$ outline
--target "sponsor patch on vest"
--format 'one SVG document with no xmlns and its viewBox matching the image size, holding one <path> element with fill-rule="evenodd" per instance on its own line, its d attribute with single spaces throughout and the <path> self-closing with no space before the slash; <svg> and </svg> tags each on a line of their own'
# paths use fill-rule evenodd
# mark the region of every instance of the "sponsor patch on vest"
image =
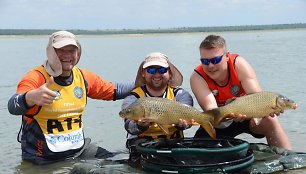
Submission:
<svg viewBox="0 0 306 174">
<path fill-rule="evenodd" d="M 84 140 L 82 128 L 72 132 L 60 134 L 44 134 L 48 148 L 53 152 L 61 152 L 82 147 L 84 143 Z"/>
<path fill-rule="evenodd" d="M 81 140 L 83 140 L 83 137 L 81 132 L 76 133 L 78 134 L 65 134 L 57 136 L 50 137 L 49 142 L 51 142 L 53 144 L 68 142 L 72 142 L 70 143 L 73 144 L 79 142 Z"/>
<path fill-rule="evenodd" d="M 84 93 L 83 89 L 80 87 L 75 87 L 74 89 L 74 93 L 75 97 L 77 97 L 79 99 L 83 97 Z"/>
<path fill-rule="evenodd" d="M 237 95 L 239 94 L 241 90 L 239 86 L 237 85 L 232 85 L 230 89 L 231 94 L 235 96 L 239 96 Z"/>
</svg>

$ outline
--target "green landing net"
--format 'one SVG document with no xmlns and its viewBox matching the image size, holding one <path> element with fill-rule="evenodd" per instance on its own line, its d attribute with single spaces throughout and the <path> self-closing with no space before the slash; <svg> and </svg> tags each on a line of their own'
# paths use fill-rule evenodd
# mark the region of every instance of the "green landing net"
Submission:
<svg viewBox="0 0 306 174">
<path fill-rule="evenodd" d="M 141 164 L 143 169 L 149 171 L 161 173 L 206 173 L 219 172 L 223 173 L 239 171 L 248 167 L 251 166 L 254 161 L 253 151 L 249 149 L 250 146 L 248 142 L 238 139 L 200 139 L 187 138 L 183 139 L 179 139 L 163 140 L 141 143 L 137 146 L 137 150 L 141 153 Z"/>
</svg>

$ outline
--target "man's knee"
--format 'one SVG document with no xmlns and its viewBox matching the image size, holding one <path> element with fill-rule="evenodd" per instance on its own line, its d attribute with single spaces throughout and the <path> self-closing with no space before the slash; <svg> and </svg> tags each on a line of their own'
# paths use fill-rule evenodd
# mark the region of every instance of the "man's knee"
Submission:
<svg viewBox="0 0 306 174">
<path fill-rule="evenodd" d="M 257 134 L 262 134 L 266 135 L 281 128 L 281 126 L 277 117 L 272 117 L 268 116 L 270 117 L 263 118 L 257 126 L 253 120 L 250 127 L 250 128 L 252 132 L 256 133 Z"/>
</svg>

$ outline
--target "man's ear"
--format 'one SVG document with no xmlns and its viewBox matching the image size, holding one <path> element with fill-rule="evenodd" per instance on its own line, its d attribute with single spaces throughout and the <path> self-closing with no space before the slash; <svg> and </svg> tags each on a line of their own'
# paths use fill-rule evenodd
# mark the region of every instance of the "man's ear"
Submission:
<svg viewBox="0 0 306 174">
<path fill-rule="evenodd" d="M 227 52 L 226 55 L 226 61 L 230 60 L 229 59 L 229 54 L 231 53 Z"/>
</svg>

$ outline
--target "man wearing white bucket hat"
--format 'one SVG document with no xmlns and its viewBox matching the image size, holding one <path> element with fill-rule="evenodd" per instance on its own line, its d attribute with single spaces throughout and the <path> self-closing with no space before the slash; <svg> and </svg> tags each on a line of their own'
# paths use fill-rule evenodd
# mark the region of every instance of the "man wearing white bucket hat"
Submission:
<svg viewBox="0 0 306 174">
<path fill-rule="evenodd" d="M 122 105 L 122 109 L 127 107 L 139 98 L 144 97 L 159 97 L 166 98 L 180 102 L 189 105 L 193 106 L 193 100 L 191 96 L 187 91 L 180 87 L 183 81 L 183 77 L 179 71 L 170 61 L 166 55 L 159 52 L 153 52 L 146 56 L 145 60 L 139 66 L 135 82 L 136 87 L 124 100 Z M 141 142 L 162 138 L 183 138 L 183 130 L 189 127 L 185 120 L 179 120 L 176 126 L 170 126 L 169 129 L 170 134 L 166 135 L 159 127 L 154 126 L 154 124 L 146 122 L 129 120 L 127 119 L 125 122 L 125 128 L 128 133 L 128 139 L 126 143 L 126 147 L 130 150 L 129 164 L 136 167 L 139 163 L 140 155 L 136 149 L 136 145 Z"/>
<path fill-rule="evenodd" d="M 22 125 L 18 137 L 19 142 L 21 142 L 22 152 L 22 159 L 39 164 L 44 164 L 66 159 L 79 157 L 82 158 L 105 158 L 113 156 L 113 153 L 90 143 L 90 139 L 84 137 L 83 129 L 82 116 L 84 110 L 87 102 L 87 97 L 95 99 L 106 100 L 115 100 L 124 98 L 133 88 L 135 84 L 111 83 L 102 79 L 97 75 L 87 70 L 76 67 L 81 55 L 81 46 L 75 35 L 67 31 L 59 31 L 52 34 L 47 45 L 47 59 L 44 64 L 35 68 L 27 73 L 18 84 L 17 91 L 10 99 L 8 103 L 8 109 L 11 114 L 16 115 L 22 115 Z"/>
</svg>

